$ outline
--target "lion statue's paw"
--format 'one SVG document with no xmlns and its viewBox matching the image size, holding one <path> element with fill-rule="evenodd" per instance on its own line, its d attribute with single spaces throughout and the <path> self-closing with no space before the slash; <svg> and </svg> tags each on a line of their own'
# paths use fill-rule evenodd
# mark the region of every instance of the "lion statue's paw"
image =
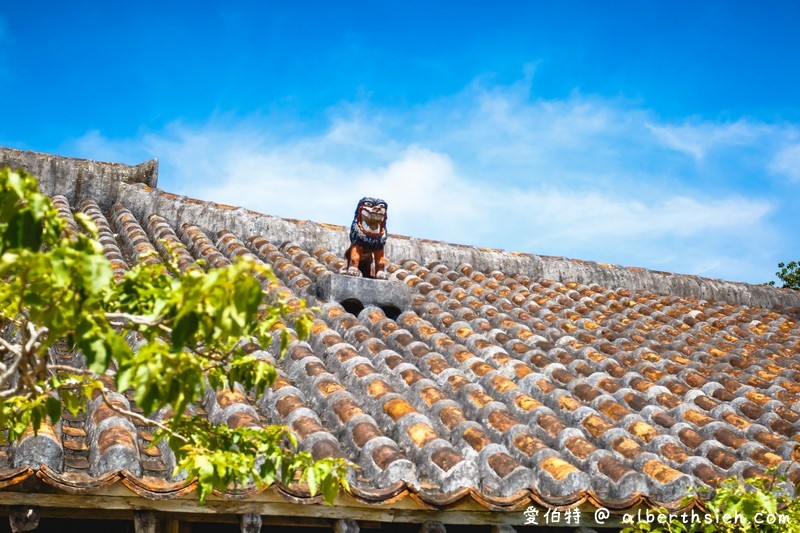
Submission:
<svg viewBox="0 0 800 533">
<path fill-rule="evenodd" d="M 389 279 L 388 278 L 388 274 L 384 271 L 378 271 L 376 275 L 376 279 L 383 280 Z"/>
<path fill-rule="evenodd" d="M 343 270 L 342 273 L 343 274 L 355 277 L 362 277 L 362 274 L 360 270 L 356 267 L 350 267 Z"/>
</svg>

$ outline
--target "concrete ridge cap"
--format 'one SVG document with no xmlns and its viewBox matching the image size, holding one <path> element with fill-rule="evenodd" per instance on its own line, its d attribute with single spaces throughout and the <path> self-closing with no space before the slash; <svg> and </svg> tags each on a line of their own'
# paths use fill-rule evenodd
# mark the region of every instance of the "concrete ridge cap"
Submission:
<svg viewBox="0 0 800 533">
<path fill-rule="evenodd" d="M 84 179 L 88 178 L 129 183 L 142 183 L 152 187 L 157 186 L 158 176 L 158 160 L 154 158 L 136 165 L 130 165 L 122 163 L 99 161 L 83 158 L 70 157 L 16 149 L 4 147 L 0 147 L 0 167 L 8 166 L 15 170 L 21 168 L 36 176 L 43 182 L 61 179 Z"/>
<path fill-rule="evenodd" d="M 64 194 L 72 201 L 91 197 L 108 207 L 116 201 L 145 194 L 148 198 L 136 203 L 139 216 L 156 211 L 168 212 L 167 219 L 174 223 L 190 221 L 204 227 L 246 230 L 250 234 L 279 235 L 282 241 L 295 241 L 306 247 L 322 246 L 332 251 L 343 250 L 348 246 L 347 226 L 275 216 L 240 207 L 178 195 L 157 188 L 158 161 L 154 159 L 134 166 L 123 164 L 60 156 L 0 147 L 0 166 L 25 169 L 39 177 L 44 191 L 51 195 Z M 482 271 L 498 270 L 507 274 L 516 273 L 536 279 L 599 285 L 611 289 L 645 290 L 653 293 L 720 301 L 766 308 L 800 308 L 800 291 L 640 268 L 467 245 L 401 235 L 391 234 L 387 246 L 387 256 L 396 263 L 410 258 L 424 265 L 438 261 L 456 265 L 467 263 Z"/>
<path fill-rule="evenodd" d="M 487 248 L 394 234 L 390 234 L 387 244 L 387 256 L 394 262 L 412 259 L 424 265 L 436 261 L 445 261 L 455 268 L 458 264 L 467 263 L 482 271 L 498 270 L 507 274 L 518 273 L 537 279 L 598 285 L 610 289 L 642 290 L 660 294 L 768 308 L 800 308 L 800 291 L 719 279 L 583 260 Z M 158 195 L 161 204 L 172 203 L 171 212 L 190 212 L 201 219 L 210 218 L 207 228 L 218 227 L 219 222 L 228 225 L 223 219 L 237 219 L 233 225 L 257 233 L 266 232 L 267 228 L 279 226 L 280 241 L 295 241 L 305 247 L 321 246 L 335 252 L 344 250 L 348 245 L 347 226 L 275 216 L 244 208 L 172 194 L 160 189 L 149 189 L 148 194 Z M 117 194 L 124 195 L 128 186 L 124 184 Z M 132 185 L 137 188 L 144 189 L 141 185 Z"/>
</svg>

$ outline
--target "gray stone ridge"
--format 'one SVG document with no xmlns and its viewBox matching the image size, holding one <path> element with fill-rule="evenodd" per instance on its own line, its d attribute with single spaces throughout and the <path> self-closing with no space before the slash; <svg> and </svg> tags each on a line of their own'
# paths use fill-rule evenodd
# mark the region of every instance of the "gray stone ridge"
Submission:
<svg viewBox="0 0 800 533">
<path fill-rule="evenodd" d="M 383 308 L 392 307 L 401 310 L 410 309 L 413 295 L 409 286 L 401 282 L 363 278 L 337 274 L 332 274 L 322 277 L 317 283 L 315 295 L 324 302 L 336 302 L 357 301 L 362 307 L 375 306 Z"/>
<path fill-rule="evenodd" d="M 215 232 L 225 228 L 240 236 L 264 235 L 276 244 L 292 240 L 308 250 L 320 247 L 342 254 L 349 244 L 348 230 L 343 226 L 281 218 L 248 210 L 176 195 L 154 188 L 157 178 L 157 164 L 155 160 L 133 167 L 125 165 L 80 160 L 0 148 L 0 166 L 22 167 L 41 177 L 42 189 L 50 195 L 61 194 L 74 203 L 90 197 L 107 211 L 117 202 L 123 203 L 140 221 L 155 211 L 176 227 L 191 223 Z M 613 289 L 642 290 L 655 293 L 771 309 L 780 308 L 800 315 L 800 291 L 628 267 L 570 259 L 460 245 L 390 234 L 386 247 L 386 255 L 393 263 L 411 259 L 422 265 L 439 262 L 455 267 L 464 263 L 484 272 L 499 271 L 508 274 L 524 274 L 533 280 L 544 279 L 561 282 L 575 282 Z"/>
<path fill-rule="evenodd" d="M 0 168 L 7 167 L 14 169 L 23 169 L 39 178 L 40 182 L 44 184 L 51 184 L 57 187 L 63 182 L 69 182 L 80 188 L 81 184 L 91 180 L 97 180 L 118 181 L 126 183 L 142 183 L 151 187 L 156 187 L 158 178 L 158 161 L 154 159 L 138 165 L 132 166 L 119 163 L 101 162 L 85 159 L 72 158 L 0 147 Z"/>
</svg>

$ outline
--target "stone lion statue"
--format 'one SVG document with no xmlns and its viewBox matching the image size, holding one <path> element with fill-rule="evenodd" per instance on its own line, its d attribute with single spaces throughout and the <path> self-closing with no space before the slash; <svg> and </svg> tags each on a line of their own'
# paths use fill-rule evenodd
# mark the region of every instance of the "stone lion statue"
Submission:
<svg viewBox="0 0 800 533">
<path fill-rule="evenodd" d="M 383 199 L 364 197 L 358 202 L 350 230 L 350 239 L 351 243 L 345 254 L 346 264 L 342 273 L 351 276 L 384 279 L 388 277 L 385 268 L 388 262 L 384 256 L 384 248 L 387 238 L 386 224 L 388 204 Z"/>
</svg>

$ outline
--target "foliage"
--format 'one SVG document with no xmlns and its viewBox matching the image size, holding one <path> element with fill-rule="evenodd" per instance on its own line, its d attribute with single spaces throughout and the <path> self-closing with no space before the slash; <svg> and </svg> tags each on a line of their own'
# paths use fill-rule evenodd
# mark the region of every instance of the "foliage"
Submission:
<svg viewBox="0 0 800 533">
<path fill-rule="evenodd" d="M 783 283 L 782 288 L 788 288 L 798 290 L 800 290 L 800 262 L 792 261 L 787 264 L 781 262 L 777 263 L 780 270 L 775 274 Z M 770 280 L 769 285 L 774 286 L 775 282 Z"/>
<path fill-rule="evenodd" d="M 800 532 L 800 499 L 787 497 L 776 485 L 788 482 L 784 476 L 774 476 L 770 478 L 761 477 L 742 480 L 734 477 L 724 480 L 720 485 L 713 498 L 705 502 L 705 513 L 698 510 L 671 512 L 663 508 L 653 511 L 629 515 L 633 517 L 621 533 L 632 533 L 646 531 L 693 532 L 711 533 L 724 532 L 736 533 L 743 532 Z M 688 497 L 683 504 L 690 503 Z"/>
<path fill-rule="evenodd" d="M 233 389 L 237 385 L 258 396 L 277 376 L 274 367 L 253 348 L 278 344 L 282 355 L 289 341 L 288 323 L 302 336 L 312 320 L 309 309 L 291 309 L 281 300 L 266 304 L 260 281 L 274 276 L 268 266 L 243 258 L 222 269 L 191 268 L 182 273 L 175 262 L 140 262 L 117 280 L 96 239 L 96 229 L 88 217 L 75 213 L 81 232 L 69 231 L 48 197 L 40 193 L 35 179 L 23 171 L 0 170 L 0 372 L 0 426 L 13 441 L 31 427 L 37 432 L 43 424 L 59 422 L 62 404 L 75 413 L 85 408 L 89 399 L 101 394 L 111 409 L 157 431 L 154 443 L 166 438 L 176 457 L 176 471 L 197 478 L 201 502 L 213 489 L 224 491 L 232 485 L 287 483 L 303 479 L 313 494 L 321 490 L 326 501 L 332 503 L 349 465 L 343 460 L 330 458 L 315 462 L 307 452 L 297 452 L 297 443 L 290 429 L 278 426 L 234 429 L 194 416 L 191 405 L 201 400 L 207 390 Z M 59 365 L 54 356 L 60 343 L 83 354 L 86 365 Z M 142 416 L 111 400 L 111 382 L 119 392 L 131 390 Z"/>
</svg>

